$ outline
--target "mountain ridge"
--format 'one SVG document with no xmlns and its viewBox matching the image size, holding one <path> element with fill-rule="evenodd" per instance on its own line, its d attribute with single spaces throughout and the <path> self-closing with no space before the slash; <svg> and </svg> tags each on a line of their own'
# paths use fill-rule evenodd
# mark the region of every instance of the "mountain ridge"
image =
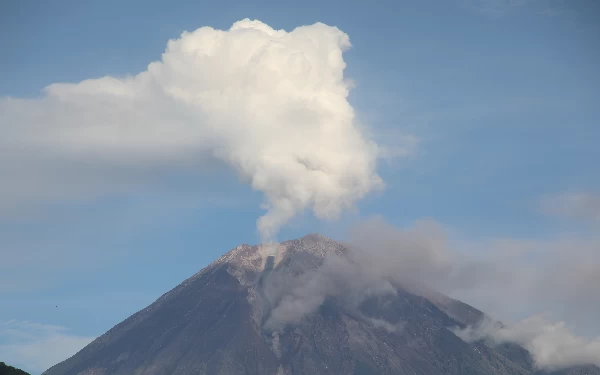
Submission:
<svg viewBox="0 0 600 375">
<path fill-rule="evenodd" d="M 0 375 L 28 375 L 30 374 L 22 370 L 9 365 L 5 363 L 0 361 Z"/>
<path fill-rule="evenodd" d="M 277 289 L 292 280 L 292 286 L 304 277 L 318 275 L 326 260 L 334 256 L 344 257 L 349 250 L 337 242 L 318 234 L 310 235 L 277 244 L 273 270 L 262 272 L 273 249 L 267 245 L 239 245 L 161 296 L 156 301 L 115 326 L 70 358 L 46 371 L 44 375 L 122 375 L 246 374 L 298 375 L 303 374 L 487 374 L 493 375 L 516 374 L 547 374 L 535 369 L 529 352 L 517 345 L 507 344 L 493 348 L 484 342 L 466 343 L 451 332 L 448 327 L 463 327 L 481 320 L 485 314 L 475 308 L 433 291 L 407 289 L 399 285 L 392 286 L 393 293 L 376 293 L 355 301 L 344 295 L 326 295 L 315 310 L 296 322 L 265 328 L 275 309 L 292 289 L 282 291 Z M 600 368 L 565 370 L 554 374 L 600 374 Z"/>
</svg>

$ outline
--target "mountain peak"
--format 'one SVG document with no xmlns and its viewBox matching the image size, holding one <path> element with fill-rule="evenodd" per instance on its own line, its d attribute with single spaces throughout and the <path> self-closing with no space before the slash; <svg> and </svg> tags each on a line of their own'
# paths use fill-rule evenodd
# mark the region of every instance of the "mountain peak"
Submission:
<svg viewBox="0 0 600 375">
<path fill-rule="evenodd" d="M 350 270 L 343 282 L 320 278 L 314 274 L 296 277 L 304 272 L 318 268 L 327 255 L 344 255 L 346 250 L 342 245 L 322 235 L 312 234 L 276 245 L 272 272 L 263 272 L 267 259 L 272 256 L 273 245 L 238 246 L 157 300 L 108 331 L 72 357 L 46 371 L 44 375 L 251 375 L 274 374 L 281 375 L 374 374 L 389 375 L 401 373 L 437 375 L 538 375 L 525 348 L 490 347 L 484 342 L 466 343 L 449 329 L 469 322 L 459 317 L 482 314 L 470 306 L 439 296 L 418 295 L 399 286 L 382 293 L 372 288 L 365 289 L 361 299 L 352 292 L 356 285 L 349 281 L 357 276 Z M 327 296 L 327 288 L 342 286 L 344 293 Z M 600 368 L 586 369 L 588 375 L 600 375 Z M 275 319 L 283 322 L 287 319 L 283 325 L 266 325 Z M 555 374 L 567 375 L 585 373 L 564 371 Z"/>
<path fill-rule="evenodd" d="M 300 253 L 304 253 L 312 255 L 322 260 L 329 254 L 336 254 L 340 255 L 345 252 L 343 246 L 331 239 L 318 233 L 311 233 L 300 238 L 279 243 L 273 244 L 261 244 L 252 246 L 247 244 L 240 245 L 231 250 L 216 260 L 213 264 L 227 264 L 238 269 L 238 271 L 255 272 L 259 272 L 264 269 L 267 259 L 270 255 L 274 255 L 274 266 L 277 266 L 282 260 L 287 259 L 294 254 Z"/>
<path fill-rule="evenodd" d="M 298 239 L 299 240 L 309 241 L 322 242 L 333 241 L 333 240 L 319 233 L 310 233 Z"/>
</svg>

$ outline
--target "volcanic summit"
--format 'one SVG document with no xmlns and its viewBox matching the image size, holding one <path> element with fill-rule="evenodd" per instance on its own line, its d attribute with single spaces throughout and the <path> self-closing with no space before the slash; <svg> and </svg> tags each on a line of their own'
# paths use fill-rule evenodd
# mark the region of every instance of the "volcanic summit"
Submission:
<svg viewBox="0 0 600 375">
<path fill-rule="evenodd" d="M 531 355 L 523 348 L 514 344 L 492 345 L 483 341 L 467 343 L 453 333 L 453 329 L 477 323 L 485 315 L 475 308 L 432 291 L 425 292 L 384 280 L 359 284 L 352 283 L 353 275 L 348 278 L 322 277 L 330 259 L 346 259 L 348 250 L 345 246 L 321 235 L 314 234 L 279 244 L 274 256 L 263 246 L 240 245 L 101 336 L 70 358 L 46 371 L 43 375 L 266 375 L 374 374 L 457 375 L 550 374 L 535 368 Z M 557 371 L 552 374 L 577 374 L 600 375 L 598 367 L 584 367 Z M 330 269 L 339 273 L 348 268 L 340 267 Z M 337 294 L 322 292 L 328 290 L 344 291 Z"/>
</svg>

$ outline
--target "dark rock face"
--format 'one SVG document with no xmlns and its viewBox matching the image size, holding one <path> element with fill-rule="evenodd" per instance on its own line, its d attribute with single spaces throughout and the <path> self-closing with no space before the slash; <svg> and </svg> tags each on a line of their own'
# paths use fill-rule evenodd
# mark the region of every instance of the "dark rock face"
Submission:
<svg viewBox="0 0 600 375">
<path fill-rule="evenodd" d="M 318 235 L 312 235 L 281 244 L 277 259 L 271 258 L 259 247 L 239 246 L 97 339 L 72 357 L 46 371 L 45 375 L 183 375 L 199 374 L 236 375 L 299 375 L 340 374 L 363 375 L 386 374 L 458 375 L 479 374 L 551 374 L 535 371 L 529 353 L 517 345 L 504 345 L 492 348 L 482 342 L 467 344 L 447 328 L 474 323 L 484 315 L 470 306 L 435 293 L 417 295 L 399 286 L 394 295 L 368 297 L 352 310 L 339 298 L 327 297 L 317 310 L 298 323 L 288 325 L 276 331 L 264 330 L 262 324 L 271 307 L 261 302 L 261 289 L 266 277 L 263 272 L 280 272 L 293 277 L 318 268 L 327 254 L 343 255 L 345 250 L 341 245 Z M 556 375 L 600 375 L 600 369 L 592 367 L 552 373 Z"/>
<path fill-rule="evenodd" d="M 275 258 L 273 255 L 269 255 L 271 256 L 268 256 L 266 262 L 264 270 L 267 271 L 271 271 L 274 267 Z"/>
</svg>

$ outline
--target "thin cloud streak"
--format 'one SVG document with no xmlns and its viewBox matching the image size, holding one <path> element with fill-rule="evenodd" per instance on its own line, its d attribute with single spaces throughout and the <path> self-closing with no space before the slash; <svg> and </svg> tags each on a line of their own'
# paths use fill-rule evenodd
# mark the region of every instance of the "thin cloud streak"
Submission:
<svg viewBox="0 0 600 375">
<path fill-rule="evenodd" d="M 11 320 L 0 323 L 0 335 L 10 342 L 0 344 L 0 358 L 7 360 L 13 365 L 34 373 L 39 373 L 60 362 L 70 357 L 94 340 L 94 338 L 70 334 L 67 328 L 60 326 L 50 325 L 26 321 Z"/>
</svg>

